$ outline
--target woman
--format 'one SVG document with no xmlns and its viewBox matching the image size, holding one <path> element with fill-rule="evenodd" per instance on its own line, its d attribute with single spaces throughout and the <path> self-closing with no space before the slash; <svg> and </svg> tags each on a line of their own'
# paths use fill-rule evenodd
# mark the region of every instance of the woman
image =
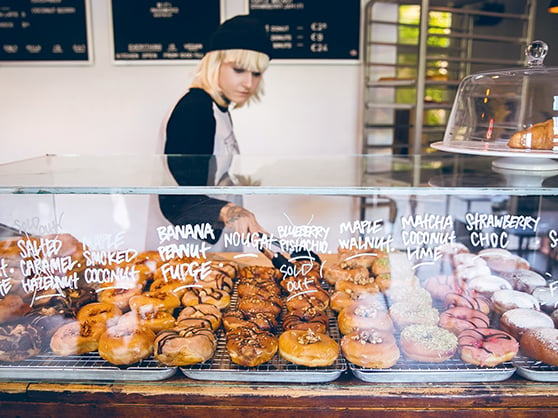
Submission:
<svg viewBox="0 0 558 418">
<path fill-rule="evenodd" d="M 234 184 L 228 171 L 234 155 L 239 153 L 237 142 L 234 135 L 229 108 L 237 108 L 260 99 L 262 92 L 262 77 L 269 64 L 271 47 L 264 27 L 256 20 L 248 16 L 242 15 L 230 19 L 221 24 L 211 39 L 207 53 L 201 61 L 189 90 L 177 103 L 170 116 L 166 126 L 165 152 L 170 170 L 178 184 L 197 186 Z M 161 195 L 159 201 L 163 215 L 175 225 L 210 223 L 215 233 L 215 239 L 205 239 L 213 244 L 218 240 L 224 228 L 243 233 L 265 232 L 251 212 L 231 201 L 198 195 Z M 195 158 L 181 158 L 175 154 L 195 155 Z"/>
</svg>

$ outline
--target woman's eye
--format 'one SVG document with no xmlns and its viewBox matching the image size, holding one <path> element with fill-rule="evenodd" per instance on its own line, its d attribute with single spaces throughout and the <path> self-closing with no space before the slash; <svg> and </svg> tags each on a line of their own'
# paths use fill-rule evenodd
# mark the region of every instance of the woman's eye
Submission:
<svg viewBox="0 0 558 418">
<path fill-rule="evenodd" d="M 235 72 L 240 74 L 245 72 L 245 69 L 236 67 L 234 67 L 234 70 Z"/>
<path fill-rule="evenodd" d="M 252 73 L 253 77 L 261 77 L 262 73 L 258 72 L 254 72 Z"/>
</svg>

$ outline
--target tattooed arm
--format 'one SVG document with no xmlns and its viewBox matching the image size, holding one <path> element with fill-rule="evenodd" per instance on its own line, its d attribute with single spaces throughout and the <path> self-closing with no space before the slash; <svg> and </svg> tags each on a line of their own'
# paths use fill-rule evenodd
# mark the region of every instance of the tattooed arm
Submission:
<svg viewBox="0 0 558 418">
<path fill-rule="evenodd" d="M 265 230 L 257 221 L 255 215 L 251 212 L 243 208 L 232 203 L 228 203 L 220 210 L 220 219 L 228 228 L 241 233 L 252 233 L 259 232 L 267 234 Z"/>
</svg>

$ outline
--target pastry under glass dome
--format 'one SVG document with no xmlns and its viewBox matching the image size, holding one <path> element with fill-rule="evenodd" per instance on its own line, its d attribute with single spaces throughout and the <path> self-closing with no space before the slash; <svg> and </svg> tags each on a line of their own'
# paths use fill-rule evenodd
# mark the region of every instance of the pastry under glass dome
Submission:
<svg viewBox="0 0 558 418">
<path fill-rule="evenodd" d="M 432 144 L 433 148 L 444 151 L 459 153 L 512 157 L 558 158 L 558 67 L 544 67 L 543 62 L 548 50 L 548 45 L 542 41 L 534 41 L 525 49 L 529 64 L 525 67 L 477 73 L 467 76 L 461 81 L 455 98 L 443 141 Z"/>
</svg>

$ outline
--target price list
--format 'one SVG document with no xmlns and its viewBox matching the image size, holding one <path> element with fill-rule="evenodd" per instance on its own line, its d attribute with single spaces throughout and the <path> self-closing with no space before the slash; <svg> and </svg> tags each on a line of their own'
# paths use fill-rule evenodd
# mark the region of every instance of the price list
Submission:
<svg viewBox="0 0 558 418">
<path fill-rule="evenodd" d="M 0 0 L 0 61 L 7 62 L 29 62 L 52 61 L 88 62 L 90 58 L 88 42 L 88 12 L 86 0 Z"/>
<path fill-rule="evenodd" d="M 249 6 L 251 15 L 261 20 L 266 26 L 272 45 L 272 54 L 274 59 L 312 59 L 359 60 L 360 28 L 360 0 L 350 0 L 325 2 L 321 0 L 250 0 Z"/>
<path fill-rule="evenodd" d="M 220 0 L 179 0 L 165 1 L 143 0 L 112 0 L 111 5 L 113 32 L 114 54 L 115 61 L 161 61 L 184 60 L 197 60 L 203 57 L 209 38 L 220 22 Z"/>
</svg>

